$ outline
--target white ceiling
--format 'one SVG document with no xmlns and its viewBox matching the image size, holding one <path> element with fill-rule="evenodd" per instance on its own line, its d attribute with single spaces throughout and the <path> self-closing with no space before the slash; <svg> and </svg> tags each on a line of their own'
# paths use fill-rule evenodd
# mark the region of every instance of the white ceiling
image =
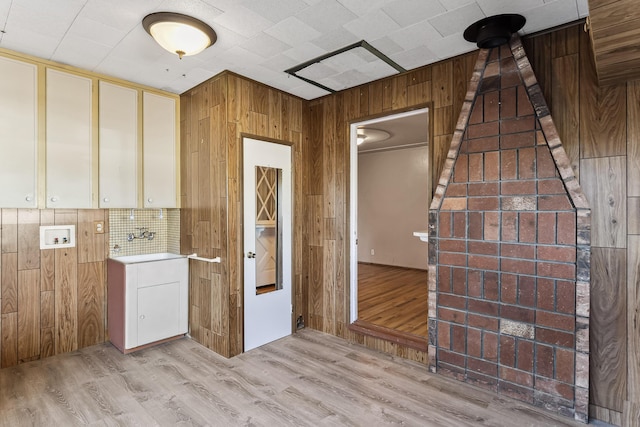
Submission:
<svg viewBox="0 0 640 427">
<path fill-rule="evenodd" d="M 588 0 L 179 0 L 0 0 L 0 47 L 36 56 L 180 94 L 226 69 L 306 99 L 312 99 L 328 93 L 283 72 L 288 68 L 364 39 L 405 69 L 412 69 L 475 49 L 475 45 L 464 40 L 461 34 L 467 26 L 481 18 L 502 13 L 520 13 L 528 20 L 521 34 L 532 33 L 588 16 Z M 193 16 L 211 25 L 218 34 L 217 43 L 198 55 L 181 59 L 158 46 L 142 28 L 141 19 L 148 14 L 159 11 L 179 12 Z"/>
</svg>

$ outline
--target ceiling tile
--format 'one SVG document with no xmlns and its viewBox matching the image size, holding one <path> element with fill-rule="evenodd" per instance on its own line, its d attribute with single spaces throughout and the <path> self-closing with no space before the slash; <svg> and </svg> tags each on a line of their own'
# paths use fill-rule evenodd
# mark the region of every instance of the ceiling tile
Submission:
<svg viewBox="0 0 640 427">
<path fill-rule="evenodd" d="M 505 0 L 477 0 L 477 2 L 486 16 L 490 16 L 498 14 L 511 13 L 522 13 L 536 7 L 543 6 L 544 4 L 543 0 L 509 0 L 508 5 L 505 5 Z M 566 1 L 568 0 L 561 0 Z"/>
<path fill-rule="evenodd" d="M 457 33 L 446 37 L 437 42 L 429 43 L 426 45 L 438 58 L 443 59 L 462 54 L 477 49 L 477 44 L 466 41 L 460 33 Z"/>
<path fill-rule="evenodd" d="M 92 40 L 70 34 L 67 35 L 59 45 L 51 58 L 51 60 L 63 63 L 76 63 L 82 68 L 92 70 L 100 64 L 109 53 L 111 49 L 111 46 L 102 45 Z"/>
<path fill-rule="evenodd" d="M 225 50 L 237 45 L 244 43 L 248 38 L 237 33 L 221 25 L 214 25 L 213 28 L 217 35 L 217 40 L 215 44 L 211 47 L 205 50 L 203 53 L 209 52 L 212 47 L 216 49 Z"/>
<path fill-rule="evenodd" d="M 447 11 L 449 11 L 460 8 L 467 5 L 476 3 L 477 4 L 475 0 L 439 0 L 442 5 L 443 6 L 444 6 Z"/>
<path fill-rule="evenodd" d="M 244 7 L 238 5 L 215 18 L 215 23 L 219 24 L 239 34 L 248 38 L 254 36 L 274 24 L 273 23 Z"/>
<path fill-rule="evenodd" d="M 323 35 L 312 40 L 312 43 L 321 48 L 327 51 L 334 51 L 357 42 L 362 39 L 343 28 L 340 28 Z"/>
<path fill-rule="evenodd" d="M 165 50 L 159 45 L 141 28 L 136 28 L 128 33 L 118 45 L 113 48 L 104 63 L 111 62 L 111 58 L 118 58 L 129 61 L 136 61 L 142 63 L 153 63 L 161 57 L 170 58 L 177 56 Z"/>
<path fill-rule="evenodd" d="M 302 84 L 304 85 L 296 86 L 292 87 L 289 91 L 291 94 L 295 95 L 304 99 L 313 99 L 319 97 L 324 96 L 329 94 L 329 92 L 307 83 Z"/>
<path fill-rule="evenodd" d="M 397 0 L 382 8 L 394 21 L 395 21 L 401 26 L 408 26 L 433 17 L 446 11 L 438 0 Z"/>
<path fill-rule="evenodd" d="M 348 9 L 357 15 L 362 16 L 379 9 L 395 0 L 341 0 L 341 4 Z"/>
<path fill-rule="evenodd" d="M 69 21 L 80 12 L 87 2 L 87 0 L 48 1 L 44 2 L 39 0 L 21 0 L 19 1 L 12 1 L 12 7 L 18 6 L 39 14 L 43 14 L 48 16 L 53 20 Z"/>
<path fill-rule="evenodd" d="M 225 61 L 229 64 L 233 64 L 234 68 L 245 66 L 250 63 L 258 63 L 264 59 L 264 58 L 239 46 L 235 46 L 225 52 Z"/>
<path fill-rule="evenodd" d="M 23 29 L 16 31 L 12 31 L 9 26 L 9 30 L 4 34 L 1 40 L 0 47 L 17 51 L 23 53 L 46 59 L 49 59 L 54 52 L 58 44 L 57 40 L 42 34 L 36 33 L 28 29 Z"/>
<path fill-rule="evenodd" d="M 226 69 L 242 73 L 291 93 L 308 98 L 324 95 L 324 91 L 285 74 L 283 70 L 364 39 L 405 68 L 411 69 L 473 49 L 473 44 L 466 44 L 459 34 L 467 25 L 483 16 L 501 13 L 522 13 L 528 20 L 525 33 L 572 21 L 588 15 L 588 0 L 430 0 L 70 0 L 0 0 L 0 23 L 6 23 L 7 34 L 0 35 L 0 47 L 48 59 L 53 59 L 115 77 L 179 93 Z M 170 11 L 188 14 L 211 24 L 219 37 L 216 43 L 195 57 L 186 57 L 182 60 L 161 48 L 142 28 L 141 21 L 148 13 Z M 333 64 L 334 75 L 324 77 L 340 84 L 376 78 L 385 70 L 375 62 L 343 60 Z"/>
<path fill-rule="evenodd" d="M 242 3 L 246 8 L 269 20 L 274 23 L 280 22 L 286 18 L 299 12 L 310 6 L 301 0 L 244 0 Z"/>
<path fill-rule="evenodd" d="M 576 0 L 578 9 L 578 13 L 581 18 L 589 15 L 589 9 L 588 0 Z"/>
<path fill-rule="evenodd" d="M 321 35 L 321 33 L 301 21 L 295 17 L 290 17 L 265 30 L 266 33 L 287 44 L 294 46 L 299 43 L 302 43 L 310 40 L 315 39 Z"/>
<path fill-rule="evenodd" d="M 403 51 L 404 49 L 399 45 L 391 39 L 386 36 L 372 41 L 371 40 L 370 44 L 387 56 Z"/>
<path fill-rule="evenodd" d="M 297 61 L 297 64 L 305 62 L 325 54 L 329 52 L 311 43 L 307 42 L 294 46 L 283 54 Z"/>
<path fill-rule="evenodd" d="M 237 73 L 249 78 L 253 79 L 257 81 L 274 80 L 281 75 L 287 75 L 283 72 L 277 72 L 261 66 L 249 66 L 251 67 L 238 68 Z"/>
<path fill-rule="evenodd" d="M 297 78 L 286 73 L 283 72 L 278 74 L 272 74 L 264 83 L 272 86 L 283 91 L 288 92 L 290 87 L 298 85 L 301 81 Z"/>
<path fill-rule="evenodd" d="M 398 74 L 398 71 L 394 68 L 390 66 L 383 61 L 374 61 L 376 62 L 371 62 L 359 68 L 359 71 L 366 76 L 370 77 L 369 81 L 388 76 L 395 74 Z"/>
<path fill-rule="evenodd" d="M 0 18 L 2 18 L 0 21 L 0 29 L 4 29 L 5 22 L 6 16 L 7 18 L 12 4 L 12 3 L 13 2 L 5 0 L 1 0 L 3 1 L 0 1 Z M 1 37 L 1 32 L 0 34 L 0 39 Z"/>
<path fill-rule="evenodd" d="M 127 32 L 133 27 L 140 24 L 143 17 L 150 13 L 154 12 L 161 3 L 161 0 L 150 0 L 142 2 L 138 1 L 122 0 L 89 0 L 78 16 L 83 18 L 90 19 L 96 22 L 100 22 L 105 25 Z"/>
<path fill-rule="evenodd" d="M 302 11 L 296 15 L 300 20 L 320 32 L 326 33 L 338 28 L 348 22 L 358 17 L 335 0 L 323 0 L 318 3 Z"/>
<path fill-rule="evenodd" d="M 236 6 L 238 4 L 238 0 L 202 0 L 203 2 L 208 4 L 224 12 L 225 11 L 229 10 Z M 180 0 L 183 1 L 193 1 L 191 0 Z"/>
<path fill-rule="evenodd" d="M 291 46 L 265 33 L 260 33 L 239 45 L 247 50 L 263 57 L 264 58 L 268 58 L 281 53 L 291 48 Z"/>
<path fill-rule="evenodd" d="M 23 6 L 22 4 L 14 2 L 11 8 L 10 15 L 6 22 L 5 28 L 7 33 L 19 33 L 23 31 L 28 31 L 41 34 L 52 38 L 58 41 L 66 32 L 76 16 L 61 17 L 60 19 L 52 19 L 50 15 L 43 11 L 34 10 Z"/>
<path fill-rule="evenodd" d="M 127 31 L 115 28 L 89 18 L 78 17 L 68 31 L 65 38 L 71 35 L 84 39 L 92 41 L 102 46 L 114 47 L 126 36 Z"/>
<path fill-rule="evenodd" d="M 433 27 L 429 22 L 425 21 L 402 29 L 389 34 L 388 37 L 404 49 L 408 50 L 424 44 L 429 41 L 439 40 L 443 37 Z"/>
<path fill-rule="evenodd" d="M 563 0 L 557 0 L 543 6 L 527 11 L 527 22 L 522 30 L 526 34 L 531 33 L 562 24 L 565 17 L 571 16 L 573 21 L 574 20 L 578 19 L 578 10 L 575 2 Z"/>
<path fill-rule="evenodd" d="M 422 45 L 410 50 L 397 53 L 390 56 L 390 58 L 407 70 L 410 70 L 420 66 L 424 59 L 428 57 L 430 61 L 434 61 L 439 58 L 426 46 Z"/>
<path fill-rule="evenodd" d="M 299 61 L 288 56 L 283 54 L 279 54 L 268 59 L 259 64 L 275 71 L 283 71 L 299 64 Z"/>
<path fill-rule="evenodd" d="M 325 78 L 328 76 L 332 76 L 338 73 L 338 71 L 329 65 L 322 63 L 315 63 L 297 72 L 296 71 L 296 75 L 315 81 Z"/>
<path fill-rule="evenodd" d="M 381 34 L 385 34 L 400 29 L 400 26 L 385 13 L 381 10 L 377 10 L 377 11 L 370 13 L 359 18 L 346 23 L 344 27 L 359 38 L 366 40 L 371 40 L 379 38 Z"/>
<path fill-rule="evenodd" d="M 323 82 L 329 87 L 335 90 L 341 90 L 362 84 L 363 84 L 371 80 L 370 76 L 368 76 L 359 71 L 354 69 L 355 70 L 350 70 L 340 74 L 336 75 L 331 78 Z M 379 78 L 385 77 L 385 75 L 376 76 L 376 79 Z"/>
<path fill-rule="evenodd" d="M 156 12 L 176 12 L 195 17 L 200 20 L 212 26 L 216 18 L 223 14 L 225 11 L 201 0 L 175 1 L 177 0 L 164 0 L 160 5 L 156 7 Z"/>
<path fill-rule="evenodd" d="M 429 20 L 429 23 L 444 37 L 454 34 L 463 32 L 468 26 L 485 17 L 478 4 L 475 2 L 462 7 L 435 17 Z"/>
</svg>

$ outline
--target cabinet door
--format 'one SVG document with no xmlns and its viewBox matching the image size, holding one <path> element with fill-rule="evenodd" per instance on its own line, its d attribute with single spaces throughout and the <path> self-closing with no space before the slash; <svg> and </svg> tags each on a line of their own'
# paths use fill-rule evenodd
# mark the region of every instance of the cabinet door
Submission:
<svg viewBox="0 0 640 427">
<path fill-rule="evenodd" d="M 176 104 L 174 99 L 145 92 L 143 96 L 143 172 L 144 208 L 169 208 L 176 207 L 177 186 L 176 171 L 177 154 L 176 149 Z"/>
<path fill-rule="evenodd" d="M 138 288 L 137 303 L 138 346 L 175 336 L 186 332 L 180 330 L 181 301 L 180 282 L 176 281 L 153 286 Z"/>
<path fill-rule="evenodd" d="M 21 208 L 36 208 L 37 202 L 37 69 L 35 65 L 0 57 L 0 116 L 0 207 Z"/>
<path fill-rule="evenodd" d="M 137 208 L 138 120 L 138 94 L 136 90 L 100 81 L 99 86 L 99 204 L 100 208 Z"/>
<path fill-rule="evenodd" d="M 92 208 L 92 83 L 91 79 L 47 68 L 46 113 L 46 168 L 47 208 Z"/>
</svg>

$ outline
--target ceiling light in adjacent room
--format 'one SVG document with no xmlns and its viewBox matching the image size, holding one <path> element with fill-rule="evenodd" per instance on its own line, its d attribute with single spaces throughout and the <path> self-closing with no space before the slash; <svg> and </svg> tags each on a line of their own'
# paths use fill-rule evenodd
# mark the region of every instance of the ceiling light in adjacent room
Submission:
<svg viewBox="0 0 640 427">
<path fill-rule="evenodd" d="M 143 19 L 142 24 L 144 28 L 156 41 L 159 45 L 168 51 L 176 54 L 180 57 L 194 55 L 202 51 L 216 42 L 217 36 L 214 30 L 207 24 L 195 18 L 183 14 L 168 12 L 159 12 L 148 15 Z"/>
<path fill-rule="evenodd" d="M 363 127 L 357 129 L 357 144 L 359 145 L 366 141 L 367 142 L 378 142 L 387 140 L 391 136 L 389 132 L 383 130 Z"/>
</svg>

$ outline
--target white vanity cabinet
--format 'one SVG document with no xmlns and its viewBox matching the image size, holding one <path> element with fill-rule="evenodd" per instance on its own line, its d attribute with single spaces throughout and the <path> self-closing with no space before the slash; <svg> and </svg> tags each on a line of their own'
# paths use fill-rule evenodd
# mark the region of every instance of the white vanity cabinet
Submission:
<svg viewBox="0 0 640 427">
<path fill-rule="evenodd" d="M 153 254 L 149 255 L 127 256 L 107 260 L 108 276 L 108 329 L 111 342 L 125 354 L 147 345 L 186 334 L 188 330 L 188 261 L 186 257 L 170 254 Z"/>
<path fill-rule="evenodd" d="M 143 186 L 144 208 L 177 208 L 177 162 L 178 156 L 176 140 L 176 102 L 174 98 L 143 92 Z"/>
<path fill-rule="evenodd" d="M 92 208 L 93 192 L 92 168 L 93 164 L 92 111 L 92 79 L 52 69 L 47 69 L 46 78 L 46 208 Z"/>
<path fill-rule="evenodd" d="M 6 58 L 0 57 L 0 113 L 0 208 L 35 208 L 37 204 L 37 123 L 37 67 L 31 64 Z"/>
<path fill-rule="evenodd" d="M 138 198 L 138 90 L 132 89 L 103 81 L 99 81 L 99 208 L 137 208 Z"/>
</svg>

